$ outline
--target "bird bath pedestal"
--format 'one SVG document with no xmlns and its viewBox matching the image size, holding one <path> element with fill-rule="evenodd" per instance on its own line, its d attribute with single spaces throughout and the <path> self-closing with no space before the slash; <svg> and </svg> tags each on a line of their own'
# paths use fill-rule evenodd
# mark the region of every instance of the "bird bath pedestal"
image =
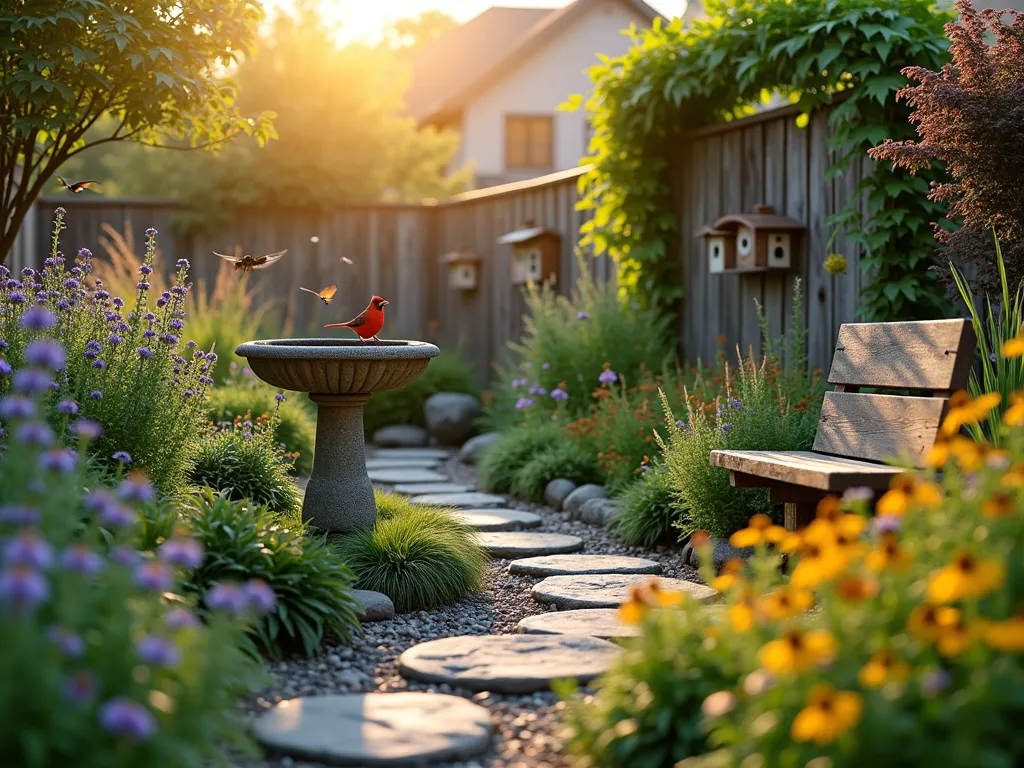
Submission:
<svg viewBox="0 0 1024 768">
<path fill-rule="evenodd" d="M 346 531 L 373 524 L 377 517 L 372 484 L 367 475 L 365 460 L 363 408 L 373 392 L 399 388 L 417 379 L 440 350 L 434 345 L 413 341 L 383 341 L 377 344 L 335 339 L 280 339 L 242 343 L 235 353 L 246 358 L 253 373 L 268 384 L 287 390 L 306 392 L 318 408 L 314 464 L 305 494 L 302 518 L 319 528 L 330 531 Z"/>
</svg>

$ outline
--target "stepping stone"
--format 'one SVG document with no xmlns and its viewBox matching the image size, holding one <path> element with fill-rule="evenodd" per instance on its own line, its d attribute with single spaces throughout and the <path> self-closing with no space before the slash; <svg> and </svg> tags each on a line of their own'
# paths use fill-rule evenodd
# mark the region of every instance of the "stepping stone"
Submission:
<svg viewBox="0 0 1024 768">
<path fill-rule="evenodd" d="M 542 524 L 542 518 L 532 513 L 509 509 L 472 509 L 455 512 L 453 516 L 475 529 L 482 532 L 511 531 L 536 527 Z"/>
<path fill-rule="evenodd" d="M 489 748 L 493 730 L 492 716 L 488 710 L 462 697 L 437 693 L 415 692 L 365 693 L 303 697 L 280 702 L 256 719 L 252 729 L 256 739 L 269 750 L 304 760 L 347 766 L 418 766 L 430 762 L 461 761 L 481 754 Z"/>
<path fill-rule="evenodd" d="M 466 493 L 434 493 L 412 497 L 411 502 L 415 504 L 459 508 L 463 509 L 478 508 L 500 507 L 508 503 L 505 497 L 491 494 L 476 492 L 468 492 Z"/>
<path fill-rule="evenodd" d="M 367 470 L 396 469 L 433 469 L 440 465 L 441 461 L 438 459 L 413 459 L 391 458 L 370 458 L 366 460 Z"/>
<path fill-rule="evenodd" d="M 622 623 L 618 618 L 618 609 L 604 608 L 606 609 L 586 609 L 562 611 L 554 611 L 526 617 L 517 624 L 517 631 L 526 634 L 578 635 L 583 634 L 608 640 L 636 637 L 642 633 L 639 625 Z"/>
<path fill-rule="evenodd" d="M 444 483 L 449 480 L 445 475 L 430 469 L 406 468 L 402 469 L 377 469 L 368 471 L 370 482 L 386 484 L 415 483 Z"/>
<path fill-rule="evenodd" d="M 392 601 L 386 594 L 370 590 L 356 590 L 350 593 L 360 606 L 359 619 L 363 623 L 387 620 L 393 618 L 395 614 L 395 609 Z"/>
<path fill-rule="evenodd" d="M 491 557 L 512 559 L 533 556 L 577 552 L 583 548 L 583 540 L 576 536 L 551 533 L 529 532 L 492 532 L 478 535 L 478 541 Z"/>
<path fill-rule="evenodd" d="M 634 557 L 607 555 L 570 554 L 533 557 L 512 561 L 509 566 L 509 574 L 547 577 L 545 576 L 576 574 L 657 574 L 661 572 L 661 566 L 653 561 Z"/>
<path fill-rule="evenodd" d="M 420 644 L 405 651 L 399 658 L 399 672 L 408 679 L 431 683 L 445 683 L 476 691 L 490 691 L 502 693 L 529 693 L 548 689 L 553 680 L 570 678 L 586 683 L 607 670 L 619 651 L 615 645 L 595 637 L 575 635 L 519 635 L 449 637 Z"/>
<path fill-rule="evenodd" d="M 631 586 L 648 583 L 652 577 L 643 575 L 595 574 L 591 575 L 563 575 L 551 576 L 536 584 L 532 590 L 533 597 L 540 602 L 553 603 L 561 610 L 588 608 L 614 608 L 628 600 Z M 666 591 L 684 591 L 692 598 L 702 602 L 717 598 L 718 592 L 712 588 L 689 581 L 671 578 L 658 578 L 659 585 Z"/>
<path fill-rule="evenodd" d="M 374 452 L 373 457 L 382 459 L 387 458 L 392 459 L 396 458 L 411 459 L 434 459 L 438 460 L 447 459 L 450 455 L 449 451 L 441 449 L 411 448 L 381 448 Z"/>
<path fill-rule="evenodd" d="M 428 482 L 414 482 L 412 483 L 406 483 L 396 484 L 393 489 L 395 493 L 407 495 L 417 495 L 435 493 L 464 493 L 472 490 L 472 486 L 448 482 L 440 482 L 436 483 Z"/>
</svg>

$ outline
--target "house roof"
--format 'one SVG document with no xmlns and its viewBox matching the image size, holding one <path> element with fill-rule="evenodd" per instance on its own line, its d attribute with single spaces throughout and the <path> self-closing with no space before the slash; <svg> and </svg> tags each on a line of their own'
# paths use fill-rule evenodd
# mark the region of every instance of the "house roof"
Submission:
<svg viewBox="0 0 1024 768">
<path fill-rule="evenodd" d="M 414 58 L 412 84 L 405 98 L 409 111 L 421 124 L 442 122 L 458 113 L 473 99 L 502 77 L 563 32 L 600 0 L 574 0 L 561 9 L 492 7 L 433 42 Z M 650 21 L 661 16 L 642 0 L 617 0 Z"/>
</svg>

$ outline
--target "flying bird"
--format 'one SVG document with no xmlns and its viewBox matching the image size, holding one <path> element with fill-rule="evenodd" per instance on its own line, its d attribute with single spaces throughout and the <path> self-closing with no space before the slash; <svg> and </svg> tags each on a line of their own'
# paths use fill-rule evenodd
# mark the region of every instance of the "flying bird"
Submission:
<svg viewBox="0 0 1024 768">
<path fill-rule="evenodd" d="M 371 299 L 367 308 L 354 319 L 344 323 L 329 324 L 324 326 L 325 328 L 342 327 L 351 329 L 364 341 L 371 339 L 376 343 L 380 342 L 378 336 L 384 324 L 384 314 L 383 307 L 389 304 L 387 300 L 375 295 Z"/>
<path fill-rule="evenodd" d="M 300 290 L 314 295 L 321 299 L 328 306 L 338 290 L 336 285 L 331 285 L 319 292 L 320 293 L 304 287 L 300 287 Z"/>
<path fill-rule="evenodd" d="M 217 252 L 212 253 L 223 259 L 234 264 L 234 270 L 244 272 L 265 268 L 278 261 L 281 257 L 287 253 L 287 249 L 278 252 L 255 257 L 248 255 L 242 255 L 240 247 L 236 247 L 236 252 L 234 256 L 225 255 Z"/>
<path fill-rule="evenodd" d="M 76 194 L 81 192 L 89 187 L 89 185 L 99 184 L 98 181 L 89 180 L 70 183 L 58 174 L 57 178 L 62 187 Z"/>
<path fill-rule="evenodd" d="M 343 256 L 341 258 L 340 256 L 340 261 L 346 264 L 351 265 L 354 263 L 350 258 Z"/>
</svg>

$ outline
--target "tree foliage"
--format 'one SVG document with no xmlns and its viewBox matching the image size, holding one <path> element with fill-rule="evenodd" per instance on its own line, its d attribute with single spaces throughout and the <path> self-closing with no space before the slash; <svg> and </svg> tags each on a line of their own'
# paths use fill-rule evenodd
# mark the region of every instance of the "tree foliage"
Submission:
<svg viewBox="0 0 1024 768">
<path fill-rule="evenodd" d="M 261 143 L 273 135 L 269 114 L 247 117 L 235 103 L 233 82 L 221 72 L 247 50 L 261 16 L 259 6 L 245 0 L 122 0 L 117 3 L 91 0 L 0 0 L 0 260 L 6 257 L 23 218 L 49 178 L 68 159 L 89 146 L 124 140 L 153 141 L 158 127 L 165 134 L 188 136 L 191 146 L 216 144 L 235 134 L 248 134 Z M 111 116 L 109 133 L 86 135 L 103 116 Z"/>
</svg>

